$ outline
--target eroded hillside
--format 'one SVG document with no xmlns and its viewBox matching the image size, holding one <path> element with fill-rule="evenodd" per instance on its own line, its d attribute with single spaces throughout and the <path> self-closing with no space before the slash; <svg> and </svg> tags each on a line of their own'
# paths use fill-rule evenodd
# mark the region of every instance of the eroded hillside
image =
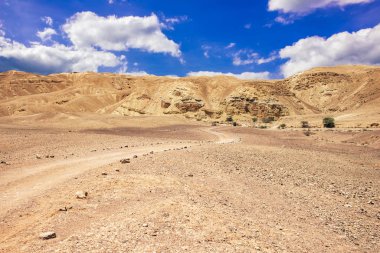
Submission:
<svg viewBox="0 0 380 253">
<path fill-rule="evenodd" d="M 226 116 L 230 115 L 239 120 L 249 120 L 253 117 L 262 118 L 271 116 L 277 119 L 289 116 L 330 114 L 339 116 L 346 115 L 363 115 L 367 114 L 375 118 L 380 112 L 380 67 L 358 66 L 346 66 L 342 67 L 318 68 L 294 76 L 284 80 L 241 80 L 231 77 L 222 76 L 214 77 L 193 77 L 179 78 L 148 76 L 141 77 L 104 73 L 67 73 L 44 76 L 21 72 L 11 71 L 0 74 L 0 116 L 14 116 L 30 115 L 40 113 L 71 113 L 86 112 L 129 116 L 148 115 L 167 115 L 178 114 L 190 118 L 200 120 L 224 120 Z"/>
</svg>

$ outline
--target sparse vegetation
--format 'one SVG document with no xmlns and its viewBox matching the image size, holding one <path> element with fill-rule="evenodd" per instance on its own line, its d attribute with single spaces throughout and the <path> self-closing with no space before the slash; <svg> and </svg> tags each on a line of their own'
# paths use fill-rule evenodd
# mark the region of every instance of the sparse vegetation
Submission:
<svg viewBox="0 0 380 253">
<path fill-rule="evenodd" d="M 253 117 L 255 118 L 252 118 L 252 122 L 255 123 L 258 121 L 257 117 Z"/>
<path fill-rule="evenodd" d="M 268 127 L 264 125 L 262 125 L 258 127 L 261 129 L 266 129 Z"/>
<path fill-rule="evenodd" d="M 309 122 L 307 121 L 301 121 L 301 127 L 304 128 L 309 128 Z"/>
<path fill-rule="evenodd" d="M 303 132 L 305 136 L 310 136 L 312 134 L 309 128 L 307 130 Z"/>
<path fill-rule="evenodd" d="M 235 126 L 237 126 L 237 122 L 233 122 L 233 126 L 237 127 Z"/>
<path fill-rule="evenodd" d="M 326 128 L 334 128 L 335 126 L 335 122 L 334 118 L 330 117 L 325 117 L 323 120 L 323 126 Z"/>
<path fill-rule="evenodd" d="M 233 118 L 230 114 L 228 117 L 227 115 L 226 121 L 229 122 L 233 122 Z"/>
<path fill-rule="evenodd" d="M 282 123 L 279 127 L 279 129 L 285 129 L 286 128 L 286 124 Z"/>
<path fill-rule="evenodd" d="M 273 116 L 268 116 L 270 117 L 266 117 L 262 118 L 262 122 L 265 123 L 270 123 L 276 120 L 275 119 Z"/>
</svg>

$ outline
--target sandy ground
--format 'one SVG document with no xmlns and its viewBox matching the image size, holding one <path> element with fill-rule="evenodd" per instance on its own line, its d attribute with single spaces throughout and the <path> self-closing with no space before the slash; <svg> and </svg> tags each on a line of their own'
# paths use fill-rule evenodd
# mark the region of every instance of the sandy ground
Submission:
<svg viewBox="0 0 380 253">
<path fill-rule="evenodd" d="M 0 166 L 0 252 L 380 252 L 380 131 L 313 131 L 310 136 L 305 136 L 302 130 L 261 130 L 237 127 L 213 127 L 196 124 L 187 125 L 180 122 L 148 128 L 132 125 L 116 127 L 60 127 L 4 124 L 0 120 L 0 160 L 5 161 Z M 53 230 L 57 236 L 49 240 L 40 240 L 39 233 Z M 89 192 L 87 199 L 77 199 L 75 193 L 80 190 Z M 131 163 L 121 164 L 118 160 L 130 157 Z"/>
</svg>

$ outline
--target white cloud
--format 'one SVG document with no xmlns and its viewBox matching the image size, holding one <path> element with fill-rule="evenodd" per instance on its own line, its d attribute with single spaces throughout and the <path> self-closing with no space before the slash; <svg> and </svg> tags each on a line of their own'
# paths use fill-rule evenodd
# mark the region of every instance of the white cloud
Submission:
<svg viewBox="0 0 380 253">
<path fill-rule="evenodd" d="M 226 49 L 230 49 L 236 46 L 236 43 L 232 43 L 228 44 L 225 48 Z"/>
<path fill-rule="evenodd" d="M 96 50 L 92 48 L 78 49 L 60 44 L 55 44 L 51 46 L 46 46 L 38 43 L 34 43 L 28 47 L 21 43 L 6 38 L 4 32 L 0 32 L 0 71 L 15 69 L 33 72 L 44 73 L 65 72 L 76 71 L 80 72 L 85 71 L 97 71 L 100 66 L 113 67 L 120 64 L 120 59 L 111 53 Z"/>
<path fill-rule="evenodd" d="M 38 31 L 36 35 L 43 41 L 50 40 L 52 36 L 57 34 L 55 30 L 51 28 L 46 28 L 42 31 Z"/>
<path fill-rule="evenodd" d="M 245 24 L 244 27 L 246 29 L 251 29 L 251 25 L 252 26 L 249 22 L 248 24 Z"/>
<path fill-rule="evenodd" d="M 294 23 L 294 17 L 287 17 L 283 16 L 279 16 L 275 18 L 275 20 L 278 24 L 279 23 L 286 25 Z"/>
<path fill-rule="evenodd" d="M 150 52 L 159 53 L 167 53 L 175 57 L 181 57 L 181 52 L 178 44 L 168 38 L 162 33 L 160 22 L 155 14 L 145 17 L 130 16 L 120 17 L 113 16 L 103 17 L 99 16 L 92 12 L 81 12 L 74 15 L 63 25 L 63 29 L 76 47 L 81 48 L 99 47 L 104 50 L 124 51 L 130 48 L 139 49 Z"/>
<path fill-rule="evenodd" d="M 110 4 L 113 4 L 114 2 L 114 0 L 108 0 L 109 5 Z"/>
<path fill-rule="evenodd" d="M 270 72 L 244 72 L 240 74 L 226 73 L 221 72 L 203 71 L 199 71 L 197 72 L 190 72 L 186 75 L 189 76 L 221 76 L 219 75 L 230 76 L 235 77 L 241 79 L 269 79 Z"/>
<path fill-rule="evenodd" d="M 318 66 L 328 66 L 348 64 L 380 64 L 380 24 L 372 28 L 364 29 L 352 33 L 344 32 L 335 34 L 328 38 L 324 38 L 317 36 L 305 38 L 300 40 L 295 43 L 280 50 L 280 58 L 289 60 L 281 66 L 282 73 L 286 77 L 299 72 Z"/>
<path fill-rule="evenodd" d="M 44 22 L 45 22 L 46 25 L 51 26 L 53 25 L 53 19 L 51 17 L 47 16 L 43 17 L 40 19 Z"/>
<path fill-rule="evenodd" d="M 179 16 L 168 18 L 167 19 L 164 15 L 161 20 L 163 20 L 163 23 L 161 25 L 164 29 L 173 30 L 174 30 L 174 25 L 182 23 L 187 21 L 188 20 L 188 16 Z"/>
<path fill-rule="evenodd" d="M 235 52 L 232 57 L 233 61 L 233 65 L 238 66 L 254 64 L 263 64 L 268 63 L 277 59 L 277 56 L 273 55 L 273 54 L 269 57 L 268 58 L 264 58 L 260 57 L 258 53 L 254 52 L 251 51 L 253 50 L 240 50 L 236 52 Z"/>
<path fill-rule="evenodd" d="M 209 52 L 211 49 L 211 47 L 207 45 L 202 45 L 203 54 L 205 58 L 209 58 L 210 57 Z"/>
<path fill-rule="evenodd" d="M 233 54 L 233 65 L 237 66 L 246 65 L 252 64 L 256 62 L 256 61 L 259 56 L 258 54 L 249 50 L 240 50 Z"/>
<path fill-rule="evenodd" d="M 372 2 L 375 0 L 286 0 L 288 1 L 282 0 L 269 0 L 268 7 L 269 11 L 280 11 L 284 13 L 301 13 L 301 14 L 310 12 L 316 9 L 329 7 L 332 6 L 344 7 L 344 6 L 356 4 L 363 4 Z"/>
<path fill-rule="evenodd" d="M 145 71 L 133 71 L 131 72 L 126 72 L 123 74 L 134 76 L 144 76 L 151 75 L 149 74 Z"/>
</svg>

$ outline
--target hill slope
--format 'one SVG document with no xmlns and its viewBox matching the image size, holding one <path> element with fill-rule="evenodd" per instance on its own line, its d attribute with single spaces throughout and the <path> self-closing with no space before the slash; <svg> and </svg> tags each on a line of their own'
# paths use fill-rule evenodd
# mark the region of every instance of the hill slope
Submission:
<svg viewBox="0 0 380 253">
<path fill-rule="evenodd" d="M 236 120 L 249 120 L 253 117 L 296 118 L 320 117 L 324 115 L 330 115 L 343 118 L 349 117 L 370 122 L 380 118 L 380 67 L 364 66 L 339 66 L 341 67 L 316 68 L 283 80 L 241 80 L 231 77 L 222 76 L 214 77 L 196 77 L 176 78 L 151 76 L 137 77 L 118 74 L 100 73 L 65 73 L 45 76 L 15 71 L 0 73 L 0 116 L 23 116 L 41 113 L 77 113 L 82 112 L 130 116 L 147 115 L 171 115 L 176 114 L 200 120 L 225 120 L 227 115 L 233 115 Z"/>
</svg>

